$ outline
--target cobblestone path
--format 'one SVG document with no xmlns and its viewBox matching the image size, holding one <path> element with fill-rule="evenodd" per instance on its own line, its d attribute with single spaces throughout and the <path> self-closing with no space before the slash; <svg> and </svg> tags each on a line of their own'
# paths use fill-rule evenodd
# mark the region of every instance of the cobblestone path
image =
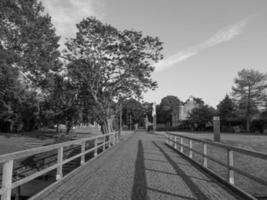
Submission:
<svg viewBox="0 0 267 200">
<path fill-rule="evenodd" d="M 41 194 L 33 199 L 50 200 L 143 200 L 166 200 L 170 199 L 193 200 L 229 200 L 240 199 L 210 177 L 204 174 L 179 155 L 165 145 L 163 136 L 157 135 L 153 135 L 143 132 L 138 132 L 130 136 L 93 161 L 86 164 L 84 166 Z"/>
</svg>

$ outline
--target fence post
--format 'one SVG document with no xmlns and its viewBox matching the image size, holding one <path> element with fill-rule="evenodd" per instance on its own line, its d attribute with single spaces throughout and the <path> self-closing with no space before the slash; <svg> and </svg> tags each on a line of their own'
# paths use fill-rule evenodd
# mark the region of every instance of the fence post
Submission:
<svg viewBox="0 0 267 200">
<path fill-rule="evenodd" d="M 94 152 L 94 157 L 98 156 L 97 155 L 98 145 L 98 139 L 96 138 L 94 142 L 94 149 L 95 147 Z"/>
<path fill-rule="evenodd" d="M 106 136 L 104 136 L 103 139 L 104 139 L 103 144 L 103 152 L 106 148 Z"/>
<path fill-rule="evenodd" d="M 111 146 L 111 144 L 112 134 L 110 134 L 108 138 L 109 139 L 108 142 L 108 148 L 112 147 Z"/>
<path fill-rule="evenodd" d="M 9 160 L 3 164 L 3 168 L 2 183 L 3 192 L 1 196 L 1 200 L 10 200 L 11 198 L 12 186 L 12 182 L 13 166 L 13 160 Z"/>
<path fill-rule="evenodd" d="M 192 147 L 193 149 L 193 144 L 192 140 L 189 140 L 189 158 L 193 159 L 191 158 L 193 158 L 193 154 Z"/>
<path fill-rule="evenodd" d="M 234 155 L 232 150 L 228 149 L 227 152 L 228 157 L 227 161 L 228 159 L 227 165 L 228 163 L 228 180 L 230 184 L 234 184 L 234 170 L 233 172 L 232 168 L 234 165 Z"/>
<path fill-rule="evenodd" d="M 208 166 L 207 161 L 207 156 L 206 158 L 207 154 L 207 145 L 208 144 L 204 143 L 203 148 L 203 155 L 204 153 L 203 157 L 204 161 L 203 159 L 203 166 L 207 168 L 207 164 Z"/>
<path fill-rule="evenodd" d="M 177 140 L 177 137 L 175 135 L 174 140 L 174 148 L 177 149 L 177 142 L 176 144 Z"/>
<path fill-rule="evenodd" d="M 184 138 L 180 137 L 180 152 L 183 153 L 183 139 Z"/>
<path fill-rule="evenodd" d="M 167 145 L 169 141 L 169 136 L 170 135 L 166 134 L 166 141 Z"/>
<path fill-rule="evenodd" d="M 82 166 L 85 162 L 85 153 L 84 155 L 85 151 L 85 145 L 86 141 L 82 141 L 81 146 L 81 155 L 82 153 L 81 158 L 81 164 Z"/>
<path fill-rule="evenodd" d="M 57 158 L 57 163 L 59 166 L 57 167 L 57 171 L 56 180 L 60 180 L 62 177 L 63 176 L 62 172 L 63 164 L 62 166 L 63 160 L 63 147 L 59 147 L 58 149 Z"/>
</svg>

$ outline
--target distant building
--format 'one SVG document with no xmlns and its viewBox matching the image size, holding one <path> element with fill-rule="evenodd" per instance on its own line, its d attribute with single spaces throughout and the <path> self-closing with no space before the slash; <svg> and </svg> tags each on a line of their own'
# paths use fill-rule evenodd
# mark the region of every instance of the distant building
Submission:
<svg viewBox="0 0 267 200">
<path fill-rule="evenodd" d="M 197 101 L 197 99 L 191 96 L 185 103 L 181 102 L 179 107 L 173 109 L 172 114 L 172 127 L 178 126 L 179 125 L 181 121 L 187 120 L 188 116 L 189 118 L 189 113 L 195 108 L 199 107 L 200 103 L 200 102 Z"/>
<path fill-rule="evenodd" d="M 184 104 L 181 104 L 180 108 L 179 119 L 180 121 L 187 120 L 188 116 L 189 118 L 189 113 L 195 108 L 199 107 L 199 103 L 195 100 L 195 98 L 191 96 Z"/>
</svg>

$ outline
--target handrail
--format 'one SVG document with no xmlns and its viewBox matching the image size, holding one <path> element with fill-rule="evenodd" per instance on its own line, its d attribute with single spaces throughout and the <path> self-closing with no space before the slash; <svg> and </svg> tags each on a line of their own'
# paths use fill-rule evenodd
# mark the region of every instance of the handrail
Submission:
<svg viewBox="0 0 267 200">
<path fill-rule="evenodd" d="M 29 149 L 15 152 L 10 153 L 6 154 L 0 155 L 0 163 L 6 162 L 8 160 L 14 160 L 30 156 L 41 153 L 49 151 L 54 150 L 60 147 L 66 147 L 72 145 L 77 145 L 84 141 L 86 142 L 87 141 L 94 140 L 96 139 L 105 137 L 111 135 L 109 134 L 104 134 L 106 135 L 97 136 L 75 140 L 70 141 L 56 144 L 39 147 Z"/>
<path fill-rule="evenodd" d="M 204 143 L 218 147 L 223 148 L 224 148 L 235 151 L 236 152 L 244 154 L 255 157 L 267 160 L 267 153 L 262 152 L 258 151 L 248 150 L 243 148 L 231 146 L 231 145 L 224 144 L 217 142 L 215 142 L 207 140 L 199 139 L 186 136 L 180 134 L 172 133 L 168 132 L 169 135 L 177 136 L 185 138 L 189 140 L 195 141 L 197 142 Z"/>
<path fill-rule="evenodd" d="M 234 166 L 234 154 L 232 153 L 236 152 L 250 156 L 258 158 L 265 160 L 267 160 L 267 154 L 262 152 L 253 151 L 242 148 L 234 147 L 226 144 L 222 144 L 217 142 L 213 142 L 208 140 L 199 139 L 174 133 L 167 132 L 166 135 L 167 139 L 166 143 L 171 146 L 175 149 L 177 149 L 177 145 L 181 146 L 180 147 L 180 152 L 191 159 L 193 159 L 193 152 L 199 155 L 203 156 L 203 166 L 208 169 L 207 161 L 210 160 L 219 164 L 227 168 L 228 174 L 228 182 L 233 185 L 234 185 L 234 172 L 236 172 L 248 178 L 253 180 L 262 185 L 267 186 L 267 181 L 261 178 L 254 176 L 235 167 Z M 207 146 L 208 145 L 215 146 L 227 150 L 227 163 L 223 163 L 222 161 L 208 155 Z M 193 141 L 203 144 L 203 153 L 193 149 Z M 183 148 L 185 148 L 189 150 L 189 155 L 185 155 Z M 187 139 L 189 141 L 189 145 L 185 145 L 183 139 Z M 180 142 L 178 142 L 177 138 L 180 138 Z"/>
<path fill-rule="evenodd" d="M 30 181 L 51 171 L 57 168 L 56 179 L 57 181 L 63 178 L 63 165 L 71 161 L 80 157 L 82 166 L 85 162 L 85 155 L 91 152 L 94 152 L 94 157 L 98 155 L 97 151 L 101 146 L 104 151 L 111 146 L 118 143 L 119 138 L 118 133 L 114 132 L 108 134 L 75 140 L 46 146 L 29 149 L 2 155 L 0 155 L 0 163 L 3 163 L 2 174 L 2 187 L 0 190 L 1 200 L 11 200 L 11 191 L 15 188 Z M 13 173 L 13 164 L 15 160 L 35 155 L 41 153 L 52 151 L 53 150 L 57 150 L 57 161 L 56 163 L 30 175 L 26 177 L 14 182 L 12 181 Z M 80 153 L 68 158 L 63 159 L 64 147 L 72 146 L 70 145 L 79 145 L 81 149 Z M 94 141 L 93 147 L 89 149 L 86 149 L 86 141 Z M 101 144 L 98 144 L 99 139 L 104 138 Z"/>
</svg>

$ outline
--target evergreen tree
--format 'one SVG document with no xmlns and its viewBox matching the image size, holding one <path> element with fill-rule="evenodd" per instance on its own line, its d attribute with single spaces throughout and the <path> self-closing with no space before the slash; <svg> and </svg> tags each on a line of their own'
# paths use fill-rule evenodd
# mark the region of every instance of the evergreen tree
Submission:
<svg viewBox="0 0 267 200">
<path fill-rule="evenodd" d="M 235 100 L 239 103 L 241 110 L 245 111 L 244 112 L 244 115 L 246 119 L 246 130 L 250 132 L 250 129 L 251 117 L 256 108 L 264 106 L 264 104 L 266 100 L 266 95 L 265 90 L 267 87 L 267 75 L 260 72 L 256 70 L 250 70 L 244 69 L 239 72 L 238 71 L 238 76 L 234 81 L 235 85 L 232 89 L 232 93 Z"/>
<path fill-rule="evenodd" d="M 224 96 L 226 97 L 217 105 L 218 116 L 219 115 L 222 122 L 224 122 L 228 120 L 230 118 L 232 118 L 236 116 L 236 106 L 233 101 L 232 101 L 228 95 Z"/>
</svg>

